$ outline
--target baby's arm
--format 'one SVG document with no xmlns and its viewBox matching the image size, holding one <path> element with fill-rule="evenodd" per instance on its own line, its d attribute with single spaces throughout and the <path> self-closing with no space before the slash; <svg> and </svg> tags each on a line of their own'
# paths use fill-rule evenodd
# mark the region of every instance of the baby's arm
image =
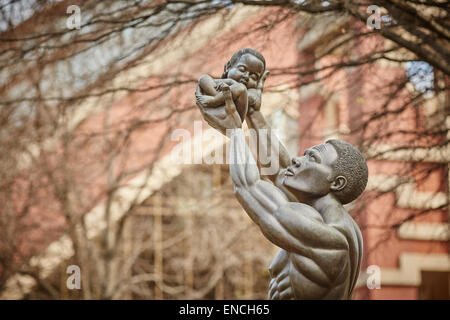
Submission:
<svg viewBox="0 0 450 320">
<path fill-rule="evenodd" d="M 211 96 L 216 96 L 218 93 L 216 89 L 216 80 L 214 79 L 210 76 L 206 74 L 202 76 L 201 76 L 199 80 L 199 85 L 202 90 L 203 94 Z"/>
</svg>

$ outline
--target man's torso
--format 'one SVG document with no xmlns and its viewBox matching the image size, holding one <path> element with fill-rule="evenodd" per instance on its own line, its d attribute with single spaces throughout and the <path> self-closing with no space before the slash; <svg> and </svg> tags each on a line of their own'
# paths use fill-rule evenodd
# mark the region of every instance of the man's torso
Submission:
<svg viewBox="0 0 450 320">
<path fill-rule="evenodd" d="M 345 215 L 332 225 L 347 239 L 349 252 L 342 252 L 342 250 L 333 250 L 316 248 L 312 248 L 308 257 L 295 253 L 280 249 L 271 264 L 269 269 L 271 277 L 271 281 L 269 287 L 269 299 L 349 299 L 359 272 L 359 267 L 362 250 L 362 238 L 358 227 L 351 217 L 344 211 Z"/>
</svg>

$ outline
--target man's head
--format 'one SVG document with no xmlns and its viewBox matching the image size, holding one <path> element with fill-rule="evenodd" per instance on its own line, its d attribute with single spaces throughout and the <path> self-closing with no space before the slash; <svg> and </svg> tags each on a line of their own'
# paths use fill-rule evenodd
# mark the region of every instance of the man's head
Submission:
<svg viewBox="0 0 450 320">
<path fill-rule="evenodd" d="M 348 143 L 340 140 L 332 139 L 323 144 L 315 146 L 306 150 L 303 157 L 297 157 L 292 160 L 293 164 L 289 167 L 285 173 L 284 185 L 300 199 L 312 199 L 324 196 L 331 192 L 343 204 L 349 203 L 358 197 L 364 190 L 366 186 L 368 178 L 368 170 L 366 162 L 362 154 L 355 147 Z"/>
<path fill-rule="evenodd" d="M 224 72 L 221 78 L 230 78 L 238 82 L 242 83 L 248 88 L 256 88 L 260 79 L 265 71 L 265 60 L 261 53 L 253 49 L 248 48 L 242 49 L 233 54 L 231 58 L 226 64 L 224 68 Z"/>
</svg>

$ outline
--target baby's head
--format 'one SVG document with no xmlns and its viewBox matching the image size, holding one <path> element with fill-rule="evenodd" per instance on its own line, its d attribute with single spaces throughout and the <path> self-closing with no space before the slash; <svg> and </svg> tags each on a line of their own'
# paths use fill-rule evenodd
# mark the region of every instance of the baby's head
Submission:
<svg viewBox="0 0 450 320">
<path fill-rule="evenodd" d="M 230 78 L 238 82 L 242 83 L 248 88 L 256 88 L 260 79 L 265 71 L 265 60 L 261 53 L 253 49 L 247 48 L 240 50 L 233 54 L 230 60 L 225 64 L 224 71 L 222 78 Z"/>
</svg>

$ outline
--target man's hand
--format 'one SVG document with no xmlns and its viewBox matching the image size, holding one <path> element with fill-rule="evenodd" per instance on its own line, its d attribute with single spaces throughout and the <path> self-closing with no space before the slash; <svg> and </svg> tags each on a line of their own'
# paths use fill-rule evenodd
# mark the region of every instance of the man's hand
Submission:
<svg viewBox="0 0 450 320">
<path fill-rule="evenodd" d="M 249 106 L 246 119 L 249 128 L 257 130 L 258 149 L 259 149 L 257 160 L 261 168 L 267 168 L 280 167 L 276 174 L 263 174 L 275 183 L 280 172 L 291 164 L 291 158 L 286 148 L 271 131 L 272 130 L 270 126 L 259 109 L 260 104 L 258 108 L 252 108 Z M 260 80 L 257 88 L 261 93 L 264 87 L 264 83 L 267 77 L 270 73 L 270 71 L 266 70 Z M 268 164 L 266 159 L 261 160 L 261 155 L 272 156 Z M 277 148 L 273 149 L 275 145 Z"/>
<path fill-rule="evenodd" d="M 209 108 L 205 106 L 202 102 L 201 96 L 202 96 L 201 88 L 197 85 L 196 92 L 196 99 L 197 105 L 205 120 L 207 122 L 214 128 L 226 135 L 226 130 L 229 129 L 242 128 L 242 122 L 231 95 L 230 89 L 228 85 L 225 85 L 221 88 L 225 98 L 225 108 Z"/>
<path fill-rule="evenodd" d="M 270 73 L 270 71 L 269 70 L 265 70 L 265 71 L 262 76 L 258 83 L 257 88 L 258 89 L 262 91 L 263 91 L 264 85 L 265 82 L 267 77 Z"/>
<path fill-rule="evenodd" d="M 223 85 L 221 89 L 223 94 L 224 94 L 225 100 L 225 110 L 228 115 L 232 121 L 233 127 L 234 128 L 241 128 L 242 126 L 242 122 L 238 113 L 234 102 L 232 98 L 232 93 L 231 95 L 230 87 L 227 85 Z"/>
<path fill-rule="evenodd" d="M 260 90 L 260 95 L 262 95 L 263 90 L 264 88 L 264 84 L 268 75 L 270 74 L 270 70 L 266 70 L 263 74 L 257 85 L 257 89 Z M 250 106 L 249 104 L 248 114 L 252 114 L 255 111 L 259 111 L 261 106 L 261 103 L 262 102 L 258 103 L 254 106 Z M 260 98 L 259 100 L 261 101 L 261 96 Z"/>
</svg>

